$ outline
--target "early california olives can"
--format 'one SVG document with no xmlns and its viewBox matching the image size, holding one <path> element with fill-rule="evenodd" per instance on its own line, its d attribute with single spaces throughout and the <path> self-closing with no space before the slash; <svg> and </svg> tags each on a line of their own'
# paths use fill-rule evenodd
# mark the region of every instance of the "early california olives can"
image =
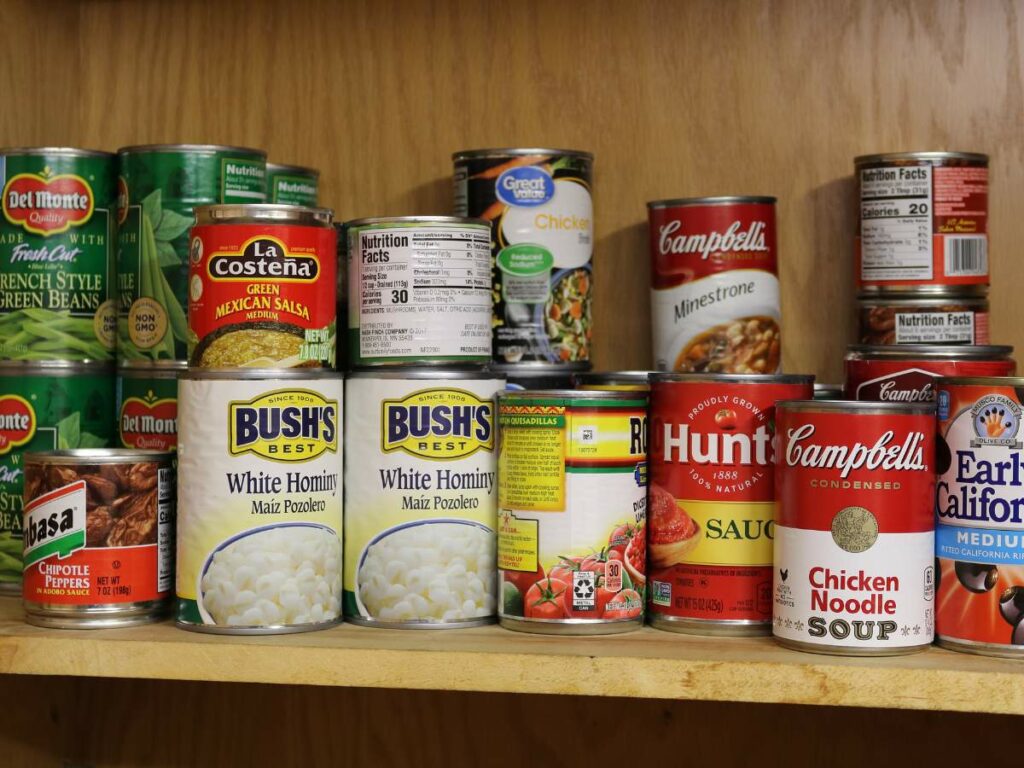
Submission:
<svg viewBox="0 0 1024 768">
<path fill-rule="evenodd" d="M 318 170 L 301 166 L 267 163 L 266 168 L 267 190 L 266 202 L 270 203 L 314 207 L 318 207 L 319 179 L 320 174 Z"/>
</svg>

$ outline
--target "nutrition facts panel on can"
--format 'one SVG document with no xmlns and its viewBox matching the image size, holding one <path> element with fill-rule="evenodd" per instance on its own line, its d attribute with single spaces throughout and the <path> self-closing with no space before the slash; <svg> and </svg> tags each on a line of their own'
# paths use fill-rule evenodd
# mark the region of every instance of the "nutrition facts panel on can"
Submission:
<svg viewBox="0 0 1024 768">
<path fill-rule="evenodd" d="M 865 281 L 886 280 L 929 280 L 933 278 L 933 232 L 932 169 L 929 165 L 864 169 L 860 171 L 861 191 L 861 279 Z"/>
</svg>

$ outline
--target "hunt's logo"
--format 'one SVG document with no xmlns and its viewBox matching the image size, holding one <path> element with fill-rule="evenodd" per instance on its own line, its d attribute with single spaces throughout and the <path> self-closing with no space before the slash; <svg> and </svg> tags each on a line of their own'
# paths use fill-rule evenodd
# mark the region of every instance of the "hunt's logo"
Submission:
<svg viewBox="0 0 1024 768">
<path fill-rule="evenodd" d="M 238 281 L 265 280 L 297 282 L 314 282 L 319 276 L 319 261 L 315 253 L 290 254 L 284 243 L 276 238 L 264 235 L 248 240 L 239 251 L 219 252 L 211 255 L 207 267 L 210 278 L 219 281 Z"/>
<path fill-rule="evenodd" d="M 328 451 L 336 453 L 338 444 L 339 409 L 337 400 L 328 400 L 316 392 L 298 389 L 284 389 L 266 393 L 246 402 L 231 402 L 229 406 L 229 449 L 231 456 L 252 453 L 268 459 L 285 462 L 304 462 L 317 457 Z"/>
<path fill-rule="evenodd" d="M 129 448 L 169 451 L 176 447 L 176 433 L 177 401 L 173 398 L 158 398 L 150 389 L 143 398 L 135 397 L 126 398 L 122 405 L 120 415 L 120 432 L 122 444 Z"/>
<path fill-rule="evenodd" d="M 7 221 L 31 233 L 47 236 L 65 232 L 72 226 L 79 226 L 89 221 L 94 209 L 94 196 L 90 185 L 81 176 L 69 174 L 53 175 L 49 168 L 44 168 L 41 174 L 17 174 L 7 181 L 2 194 L 3 213 Z"/>
<path fill-rule="evenodd" d="M 12 449 L 25 445 L 32 439 L 36 431 L 37 421 L 35 412 L 31 404 L 21 397 L 14 395 L 0 396 L 0 455 L 8 454 Z"/>
<path fill-rule="evenodd" d="M 467 457 L 479 450 L 492 451 L 494 446 L 493 422 L 494 410 L 492 401 L 480 399 L 471 392 L 455 389 L 429 389 L 415 392 L 400 400 L 383 400 L 382 405 L 382 427 L 381 444 L 383 452 L 403 451 L 410 455 L 433 460 L 449 460 Z"/>
<path fill-rule="evenodd" d="M 24 565 L 26 569 L 35 564 L 52 557 L 65 558 L 86 545 L 85 531 L 87 508 L 87 494 L 85 480 L 79 480 L 31 500 L 25 505 L 23 530 L 24 550 Z M 45 563 L 39 566 L 41 574 L 47 575 L 48 569 Z"/>
</svg>

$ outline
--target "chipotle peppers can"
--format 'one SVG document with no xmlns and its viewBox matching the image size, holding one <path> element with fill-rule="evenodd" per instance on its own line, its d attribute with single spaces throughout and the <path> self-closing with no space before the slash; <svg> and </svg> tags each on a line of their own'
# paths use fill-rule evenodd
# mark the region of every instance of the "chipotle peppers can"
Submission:
<svg viewBox="0 0 1024 768">
<path fill-rule="evenodd" d="M 776 400 L 812 397 L 813 376 L 762 376 L 656 373 L 652 374 L 648 565 L 650 618 L 655 627 L 680 632 L 736 636 L 769 634 L 772 613 L 771 584 L 774 493 L 774 454 L 772 446 Z"/>
<path fill-rule="evenodd" d="M 805 651 L 851 655 L 894 655 L 925 649 L 933 640 L 935 595 L 934 538 L 935 445 L 934 406 L 929 403 L 860 403 L 841 401 L 785 401 L 776 405 L 777 459 L 773 595 L 774 603 L 773 634 L 781 644 Z"/>
<path fill-rule="evenodd" d="M 286 205 L 257 204 L 253 205 L 217 205 L 197 207 L 189 254 L 189 358 L 191 366 L 210 368 L 250 367 L 255 368 L 334 367 L 336 350 L 336 235 L 330 210 Z"/>
</svg>

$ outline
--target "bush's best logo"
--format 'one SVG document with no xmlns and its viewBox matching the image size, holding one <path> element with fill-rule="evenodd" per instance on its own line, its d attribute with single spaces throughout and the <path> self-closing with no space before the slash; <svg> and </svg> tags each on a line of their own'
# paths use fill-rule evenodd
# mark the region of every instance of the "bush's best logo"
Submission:
<svg viewBox="0 0 1024 768">
<path fill-rule="evenodd" d="M 79 226 L 89 221 L 94 209 L 94 197 L 90 185 L 80 176 L 68 174 L 54 175 L 46 167 L 41 174 L 17 174 L 7 181 L 2 194 L 3 213 L 7 221 L 31 233 L 47 236 L 65 232 L 72 226 Z"/>
<path fill-rule="evenodd" d="M 35 411 L 30 403 L 21 397 L 14 395 L 0 396 L 0 455 L 8 454 L 12 449 L 25 445 L 35 436 L 37 421 Z"/>
<path fill-rule="evenodd" d="M 480 399 L 470 392 L 456 389 L 429 389 L 413 393 L 400 400 L 384 400 L 382 404 L 382 450 L 386 452 L 403 451 L 409 455 L 435 460 L 449 460 L 467 457 L 479 450 L 493 450 L 494 443 L 493 424 L 494 407 L 492 401 Z"/>
<path fill-rule="evenodd" d="M 1022 448 L 1022 443 L 1016 439 L 1020 427 L 1021 407 L 1014 401 L 1002 395 L 986 395 L 975 402 L 971 409 L 972 423 L 976 438 L 970 441 L 971 447 L 990 445 L 1006 446 L 1018 449 Z"/>
<path fill-rule="evenodd" d="M 542 168 L 534 166 L 523 166 L 510 169 L 501 174 L 496 182 L 495 187 L 496 196 L 503 202 L 509 205 L 522 207 L 539 206 L 551 200 L 555 192 L 555 184 L 550 174 Z"/>
<path fill-rule="evenodd" d="M 244 243 L 240 251 L 218 252 L 211 255 L 207 267 L 210 278 L 219 281 L 247 281 L 264 279 L 293 282 L 314 282 L 319 276 L 319 261 L 314 253 L 290 254 L 284 244 L 276 238 L 264 235 L 251 239 Z"/>
<path fill-rule="evenodd" d="M 317 392 L 299 389 L 284 389 L 267 393 L 245 402 L 231 402 L 229 406 L 229 450 L 232 456 L 251 453 L 276 461 L 291 462 L 308 461 L 328 451 L 338 452 L 339 409 L 337 400 L 327 400 Z"/>
</svg>

